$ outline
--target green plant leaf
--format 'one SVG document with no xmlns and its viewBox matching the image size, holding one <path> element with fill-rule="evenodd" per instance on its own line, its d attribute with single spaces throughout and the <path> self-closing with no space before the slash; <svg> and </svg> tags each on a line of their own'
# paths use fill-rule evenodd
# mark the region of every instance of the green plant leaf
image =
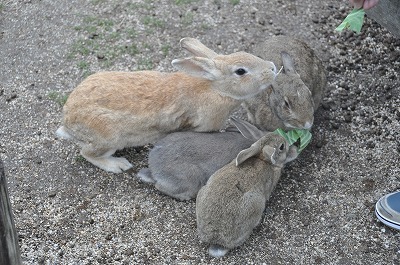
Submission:
<svg viewBox="0 0 400 265">
<path fill-rule="evenodd" d="M 299 153 L 305 149 L 310 142 L 312 137 L 312 135 L 308 130 L 300 129 L 288 130 L 290 131 L 286 132 L 282 129 L 278 128 L 275 132 L 283 137 L 288 141 L 289 145 L 292 145 L 299 141 L 298 152 Z"/>
<path fill-rule="evenodd" d="M 299 153 L 304 149 L 305 149 L 310 142 L 312 137 L 312 134 L 307 130 L 302 130 L 302 134 L 300 136 L 300 146 L 298 151 Z"/>
<path fill-rule="evenodd" d="M 279 128 L 275 130 L 275 132 L 287 140 L 289 143 L 290 145 L 289 139 L 286 133 L 283 129 Z"/>
<path fill-rule="evenodd" d="M 364 9 L 353 9 L 343 21 L 335 30 L 340 32 L 348 28 L 353 31 L 357 33 L 360 33 L 363 24 L 365 11 Z"/>
<path fill-rule="evenodd" d="M 289 144 L 292 145 L 299 139 L 299 135 L 298 130 L 291 130 L 287 132 L 287 133 L 289 140 Z"/>
</svg>

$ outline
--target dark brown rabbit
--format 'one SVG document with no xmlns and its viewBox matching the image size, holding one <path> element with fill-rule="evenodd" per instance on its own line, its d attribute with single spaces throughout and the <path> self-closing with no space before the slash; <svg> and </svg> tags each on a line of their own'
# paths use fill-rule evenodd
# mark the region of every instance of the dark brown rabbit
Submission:
<svg viewBox="0 0 400 265">
<path fill-rule="evenodd" d="M 278 128 L 289 130 L 294 128 L 303 129 L 310 129 L 313 124 L 315 110 L 317 109 L 324 95 L 327 81 L 325 69 L 321 61 L 310 47 L 305 42 L 291 37 L 283 36 L 276 36 L 256 46 L 253 53 L 262 58 L 273 61 L 279 70 L 283 66 L 282 72 L 277 76 L 276 81 L 272 86 L 256 96 L 246 100 L 242 105 L 247 112 L 249 121 L 263 129 L 268 131 L 272 131 Z"/>
<path fill-rule="evenodd" d="M 281 170 L 285 163 L 297 158 L 297 149 L 294 145 L 289 147 L 287 141 L 279 135 L 271 132 L 264 136 L 248 148 L 240 152 L 234 160 L 214 173 L 210 178 L 207 183 L 198 193 L 196 201 L 196 206 L 197 228 L 201 241 L 210 244 L 209 254 L 215 257 L 219 257 L 223 256 L 231 249 L 240 246 L 249 237 L 253 229 L 260 223 L 266 202 L 269 198 L 281 175 Z"/>
</svg>

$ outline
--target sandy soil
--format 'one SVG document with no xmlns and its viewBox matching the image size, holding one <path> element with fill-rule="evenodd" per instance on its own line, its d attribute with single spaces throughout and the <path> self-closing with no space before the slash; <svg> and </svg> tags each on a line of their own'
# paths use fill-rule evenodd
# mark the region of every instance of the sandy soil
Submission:
<svg viewBox="0 0 400 265">
<path fill-rule="evenodd" d="M 400 102 L 399 98 L 400 42 L 378 24 L 367 18 L 361 34 L 337 33 L 333 30 L 351 9 L 347 1 L 304 1 L 164 0 L 160 1 L 96 0 L 1 0 L 0 5 L 0 158 L 4 161 L 24 264 L 400 264 L 399 233 L 378 222 L 374 214 L 374 204 L 384 194 L 400 189 L 400 144 Z M 297 160 L 288 165 L 266 209 L 263 220 L 246 243 L 219 260 L 208 257 L 207 246 L 196 237 L 195 201 L 179 202 L 160 193 L 152 187 L 137 180 L 134 173 L 146 164 L 148 147 L 127 149 L 119 152 L 136 165 L 132 173 L 111 174 L 96 168 L 81 158 L 76 144 L 55 138 L 54 132 L 60 124 L 62 104 L 67 94 L 88 74 L 101 70 L 126 70 L 149 69 L 172 71 L 171 59 L 187 56 L 178 47 L 179 39 L 188 36 L 195 37 L 222 54 L 240 50 L 251 51 L 255 44 L 278 33 L 298 37 L 311 44 L 326 66 L 329 82 L 322 106 L 317 112 L 312 142 Z"/>
</svg>

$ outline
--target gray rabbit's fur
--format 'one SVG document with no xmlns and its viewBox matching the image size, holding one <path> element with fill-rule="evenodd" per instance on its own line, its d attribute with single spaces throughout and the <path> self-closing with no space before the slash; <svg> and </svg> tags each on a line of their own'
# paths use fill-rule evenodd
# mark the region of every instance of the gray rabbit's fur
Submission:
<svg viewBox="0 0 400 265">
<path fill-rule="evenodd" d="M 253 53 L 265 59 L 269 59 L 275 63 L 278 69 L 284 67 L 283 71 L 277 76 L 275 84 L 255 97 L 245 101 L 242 105 L 247 112 L 249 121 L 266 130 L 272 131 L 278 128 L 286 129 L 286 130 L 295 128 L 304 129 L 310 129 L 313 123 L 314 112 L 318 107 L 324 95 L 327 81 L 325 69 L 321 61 L 310 47 L 302 41 L 297 39 L 285 36 L 276 36 L 256 46 Z"/>
<path fill-rule="evenodd" d="M 266 132 L 260 130 L 248 122 L 232 117 L 231 122 L 235 127 L 236 130 L 230 129 L 225 132 L 204 133 L 196 132 L 178 132 L 170 134 L 156 143 L 149 154 L 149 168 L 145 168 L 140 170 L 137 175 L 143 182 L 153 183 L 158 190 L 170 196 L 180 200 L 189 200 L 195 198 L 200 188 L 205 185 L 210 176 L 216 171 L 233 160 L 240 151 L 251 146 L 256 141 L 262 137 Z"/>
<path fill-rule="evenodd" d="M 196 201 L 196 207 L 197 227 L 200 239 L 202 241 L 210 244 L 209 252 L 211 256 L 218 257 L 223 256 L 231 249 L 241 245 L 250 235 L 254 227 L 258 225 L 261 220 L 265 205 L 278 181 L 281 174 L 281 170 L 285 163 L 291 161 L 297 157 L 297 149 L 294 145 L 289 147 L 287 141 L 282 137 L 275 133 L 267 133 L 250 147 L 240 152 L 234 160 L 214 173 L 210 178 L 205 186 L 202 187 L 198 193 Z"/>
</svg>

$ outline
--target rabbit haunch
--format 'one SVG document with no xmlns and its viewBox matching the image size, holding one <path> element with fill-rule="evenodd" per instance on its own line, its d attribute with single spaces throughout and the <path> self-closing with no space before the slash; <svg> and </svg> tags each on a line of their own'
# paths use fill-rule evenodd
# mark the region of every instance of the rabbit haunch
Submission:
<svg viewBox="0 0 400 265">
<path fill-rule="evenodd" d="M 76 140 L 82 147 L 81 154 L 91 163 L 107 171 L 118 173 L 133 166 L 124 158 L 111 157 L 114 152 L 125 147 L 140 146 L 157 140 L 169 133 L 176 131 L 189 130 L 202 132 L 219 130 L 224 124 L 233 110 L 237 108 L 244 99 L 252 97 L 259 93 L 273 82 L 276 74 L 276 68 L 274 64 L 247 53 L 239 52 L 228 55 L 219 55 L 205 46 L 197 40 L 189 38 L 185 38 L 180 41 L 182 47 L 192 53 L 195 57 L 173 60 L 172 65 L 183 72 L 169 73 L 162 73 L 155 71 L 117 72 L 100 72 L 86 78 L 70 95 L 63 109 L 63 125 L 57 131 L 59 136 Z"/>
</svg>

